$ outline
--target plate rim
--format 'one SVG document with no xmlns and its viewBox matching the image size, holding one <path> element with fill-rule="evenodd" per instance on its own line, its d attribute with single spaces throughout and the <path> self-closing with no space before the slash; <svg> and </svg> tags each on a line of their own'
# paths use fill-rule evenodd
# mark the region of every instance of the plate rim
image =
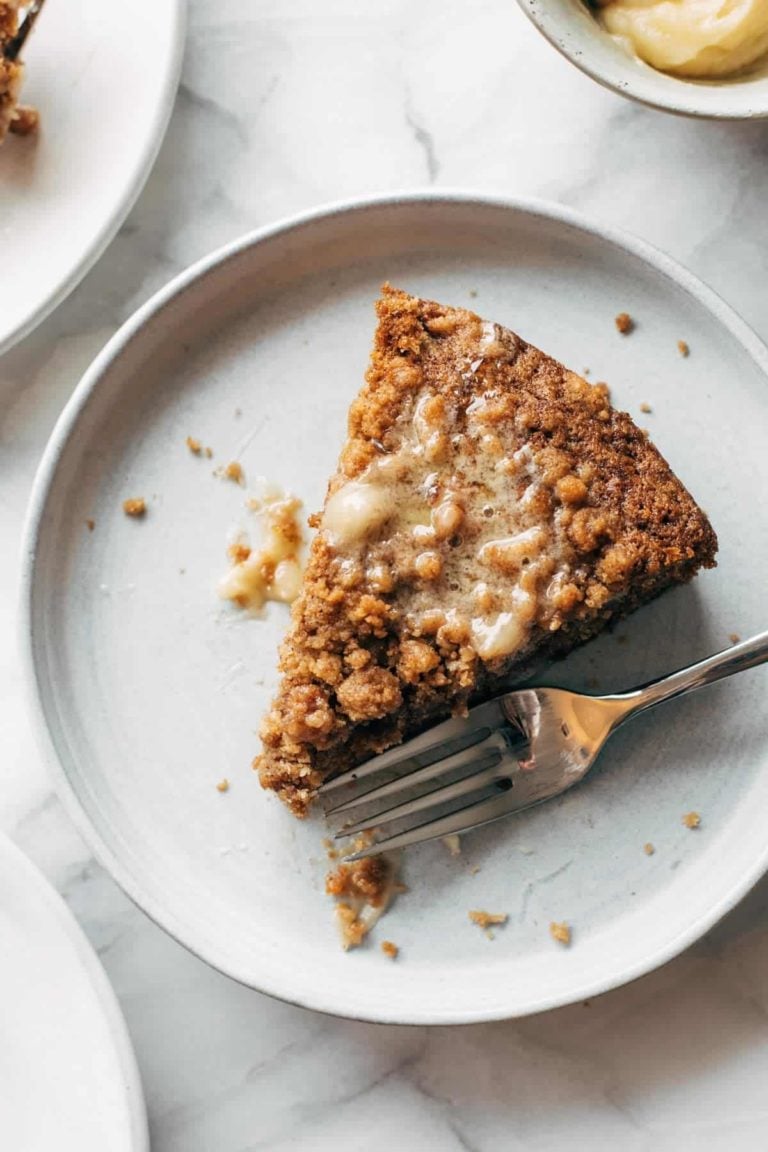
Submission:
<svg viewBox="0 0 768 1152">
<path fill-rule="evenodd" d="M 41 323 L 57 309 L 92 269 L 110 245 L 138 200 L 153 169 L 166 135 L 175 104 L 181 76 L 187 28 L 187 0 L 165 0 L 171 8 L 171 29 L 172 51 L 166 61 L 167 70 L 160 100 L 151 119 L 145 144 L 136 161 L 132 179 L 125 189 L 110 216 L 96 233 L 75 264 L 27 316 L 4 336 L 0 336 L 0 355 L 4 354 L 37 329 Z"/>
<path fill-rule="evenodd" d="M 97 954 L 65 900 L 36 864 L 7 834 L 0 832 L 0 860 L 5 855 L 11 858 L 15 866 L 24 877 L 24 883 L 39 895 L 40 905 L 48 911 L 50 921 L 54 922 L 72 946 L 90 983 L 107 1024 L 121 1073 L 121 1082 L 130 1122 L 131 1149 L 135 1152 L 150 1152 L 148 1121 L 145 1098 L 137 1061 L 130 1035 L 117 995 Z"/>
<path fill-rule="evenodd" d="M 520 1018 L 557 1008 L 621 987 L 659 968 L 681 954 L 734 908 L 768 870 L 768 845 L 717 903 L 681 931 L 671 934 L 666 946 L 639 958 L 611 976 L 585 981 L 568 992 L 542 994 L 524 1007 L 503 1005 L 456 1011 L 448 1003 L 438 1016 L 417 1006 L 405 1010 L 382 1005 L 372 1009 L 348 1009 L 320 991 L 316 997 L 297 996 L 270 980 L 260 983 L 221 956 L 144 887 L 94 827 L 59 759 L 46 718 L 36 670 L 33 609 L 36 552 L 49 496 L 61 456 L 87 402 L 114 361 L 152 319 L 193 284 L 249 248 L 314 223 L 356 212 L 433 204 L 439 206 L 463 205 L 506 210 L 574 228 L 590 237 L 605 241 L 661 273 L 711 313 L 742 346 L 768 380 L 768 348 L 742 317 L 702 280 L 661 250 L 623 230 L 601 224 L 578 211 L 543 198 L 507 196 L 456 188 L 426 188 L 336 200 L 250 231 L 208 254 L 171 279 L 127 319 L 89 365 L 55 424 L 34 478 L 23 531 L 20 584 L 19 634 L 21 671 L 26 703 L 37 744 L 63 806 L 94 855 L 133 902 L 161 928 L 194 956 L 238 983 L 295 1006 L 368 1023 L 451 1026 Z"/>
</svg>

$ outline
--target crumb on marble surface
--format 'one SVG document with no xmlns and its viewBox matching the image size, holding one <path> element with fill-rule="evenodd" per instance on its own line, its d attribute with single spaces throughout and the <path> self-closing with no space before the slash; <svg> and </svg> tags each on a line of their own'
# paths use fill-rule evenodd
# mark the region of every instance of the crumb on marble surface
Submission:
<svg viewBox="0 0 768 1152">
<path fill-rule="evenodd" d="M 123 501 L 123 510 L 126 516 L 133 518 L 140 518 L 144 517 L 147 511 L 146 502 L 144 498 L 135 497 L 137 498 L 128 498 Z"/>
<path fill-rule="evenodd" d="M 565 922 L 561 922 L 551 921 L 549 927 L 550 934 L 555 941 L 565 946 L 570 946 L 572 939 L 572 933 L 570 925 Z"/>
<path fill-rule="evenodd" d="M 699 828 L 701 824 L 701 816 L 697 811 L 693 810 L 683 815 L 682 820 L 683 824 L 690 830 L 694 830 Z"/>
<path fill-rule="evenodd" d="M 615 318 L 615 325 L 618 332 L 623 335 L 627 335 L 631 333 L 635 326 L 634 320 L 632 318 L 627 312 L 620 312 Z"/>
</svg>

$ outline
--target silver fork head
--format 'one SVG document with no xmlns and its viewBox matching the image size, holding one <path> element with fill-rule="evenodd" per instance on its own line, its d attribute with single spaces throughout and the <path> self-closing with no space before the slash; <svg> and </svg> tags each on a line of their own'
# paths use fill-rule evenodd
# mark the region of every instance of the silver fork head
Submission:
<svg viewBox="0 0 768 1152">
<path fill-rule="evenodd" d="M 585 776 L 607 737 L 627 712 L 627 703 L 622 697 L 592 697 L 552 688 L 531 688 L 514 691 L 471 710 L 467 718 L 450 720 L 326 783 L 320 790 L 324 795 L 395 770 L 396 778 L 360 791 L 326 812 L 328 818 L 342 816 L 350 820 L 337 834 L 337 839 L 376 829 L 380 838 L 345 859 L 352 860 L 451 834 L 460 833 L 530 807 L 562 793 Z"/>
</svg>

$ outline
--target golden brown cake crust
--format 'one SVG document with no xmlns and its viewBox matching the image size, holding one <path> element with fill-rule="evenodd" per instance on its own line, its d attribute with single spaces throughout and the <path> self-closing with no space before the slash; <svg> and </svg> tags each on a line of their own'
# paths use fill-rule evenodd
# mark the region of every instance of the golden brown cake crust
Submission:
<svg viewBox="0 0 768 1152">
<path fill-rule="evenodd" d="M 627 415 L 611 408 L 605 385 L 592 385 L 506 329 L 488 324 L 469 311 L 421 300 L 385 285 L 377 310 L 379 323 L 365 385 L 349 411 L 349 437 L 329 486 L 326 515 L 332 495 L 402 450 L 404 431 L 424 412 L 436 428 L 428 449 L 435 461 L 432 505 L 433 545 L 413 563 L 391 547 L 385 565 L 342 564 L 332 533 L 321 529 L 313 540 L 302 592 L 293 608 L 291 627 L 281 649 L 282 684 L 261 729 L 264 751 L 254 762 L 264 787 L 276 791 L 297 816 L 304 814 L 321 780 L 364 760 L 450 712 L 462 712 L 474 699 L 500 691 L 535 657 L 561 655 L 673 583 L 687 580 L 702 566 L 713 567 L 717 543 L 709 522 L 646 436 Z M 532 524 L 545 524 L 552 551 L 557 540 L 557 563 L 540 544 L 543 554 L 529 568 L 500 548 L 490 557 L 497 582 L 512 572 L 527 606 L 525 638 L 509 655 L 484 653 L 460 616 L 440 611 L 456 584 L 448 582 L 456 556 L 482 540 L 472 462 L 481 450 L 510 463 L 503 499 L 510 508 L 525 495 Z M 410 613 L 409 596 L 415 587 L 431 591 L 436 612 Z M 460 493 L 453 504 L 444 499 L 448 491 Z M 476 436 L 476 418 L 482 418 L 482 438 Z"/>
</svg>

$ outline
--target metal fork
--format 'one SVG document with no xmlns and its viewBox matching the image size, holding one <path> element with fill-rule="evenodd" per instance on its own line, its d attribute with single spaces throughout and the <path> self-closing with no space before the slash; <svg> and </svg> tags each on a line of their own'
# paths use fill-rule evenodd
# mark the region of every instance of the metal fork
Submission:
<svg viewBox="0 0 768 1152">
<path fill-rule="evenodd" d="M 23 9 L 24 14 L 15 35 L 3 45 L 3 55 L 7 61 L 16 61 L 44 5 L 45 0 L 32 0 Z"/>
<path fill-rule="evenodd" d="M 472 829 L 554 798 L 584 778 L 610 735 L 626 720 L 653 706 L 768 661 L 768 635 L 767 631 L 693 665 L 625 693 L 600 696 L 585 695 L 557 688 L 533 687 L 512 691 L 472 709 L 466 717 L 451 719 L 325 783 L 319 790 L 324 796 L 396 769 L 398 776 L 349 798 L 326 812 L 327 817 L 351 820 L 336 834 L 337 839 L 375 830 L 380 838 L 344 859 L 351 861 Z M 426 817 L 413 824 L 413 817 Z"/>
</svg>

